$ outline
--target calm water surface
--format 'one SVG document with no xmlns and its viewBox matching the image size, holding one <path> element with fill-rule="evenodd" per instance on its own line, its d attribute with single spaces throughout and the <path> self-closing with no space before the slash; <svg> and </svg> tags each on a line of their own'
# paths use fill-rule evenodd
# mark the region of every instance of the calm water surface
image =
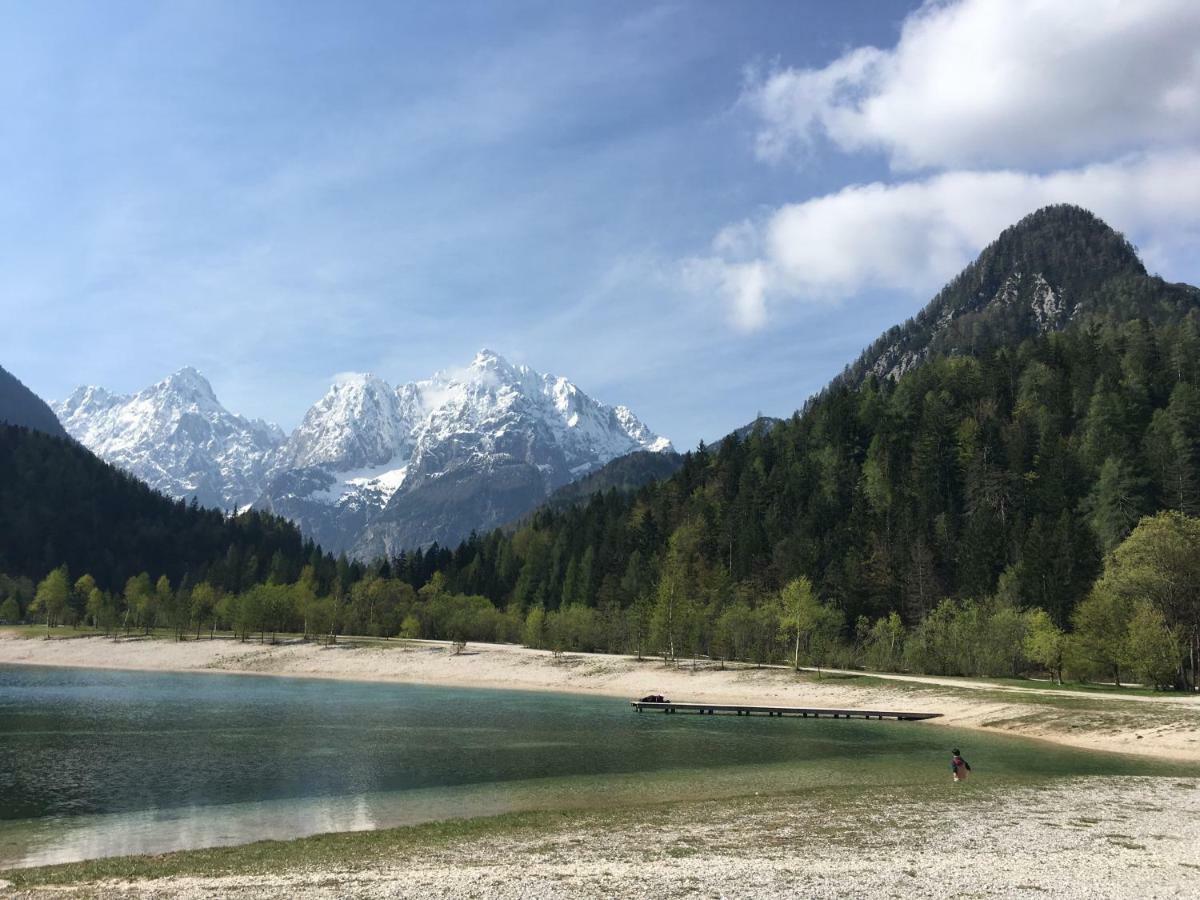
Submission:
<svg viewBox="0 0 1200 900">
<path fill-rule="evenodd" d="M 335 830 L 356 830 L 523 809 L 564 808 L 742 794 L 853 782 L 917 784 L 946 780 L 950 745 L 960 745 L 980 777 L 1029 779 L 1070 774 L 1167 774 L 1180 768 L 918 723 L 875 722 L 636 714 L 625 701 L 564 695 L 208 674 L 174 674 L 0 666 L 0 867 L 290 837 Z"/>
</svg>

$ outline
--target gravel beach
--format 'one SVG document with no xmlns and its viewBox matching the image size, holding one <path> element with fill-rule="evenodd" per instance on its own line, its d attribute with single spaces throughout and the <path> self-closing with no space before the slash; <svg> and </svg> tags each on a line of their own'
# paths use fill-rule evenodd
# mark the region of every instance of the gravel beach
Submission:
<svg viewBox="0 0 1200 900">
<path fill-rule="evenodd" d="M 888 792 L 853 797 L 772 797 L 757 801 L 713 801 L 650 811 L 616 820 L 588 815 L 551 832 L 523 830 L 407 851 L 342 868 L 333 866 L 211 877 L 184 876 L 142 881 L 112 880 L 10 892 L 20 898 L 87 896 L 205 900 L 212 898 L 603 898 L 895 898 L 899 897 L 1110 898 L 1200 897 L 1200 779 L 1124 777 L 1075 779 L 1005 792 L 968 785 L 921 799 Z"/>
</svg>

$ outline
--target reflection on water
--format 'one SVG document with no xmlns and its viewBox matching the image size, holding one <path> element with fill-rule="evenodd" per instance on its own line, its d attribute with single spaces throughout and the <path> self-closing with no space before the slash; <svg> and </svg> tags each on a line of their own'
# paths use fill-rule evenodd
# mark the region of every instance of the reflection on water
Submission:
<svg viewBox="0 0 1200 900">
<path fill-rule="evenodd" d="M 915 723 L 691 717 L 633 713 L 623 701 L 573 696 L 221 675 L 145 673 L 0 667 L 0 868 L 392 826 L 523 809 L 580 807 L 738 794 L 843 783 L 920 784 L 945 779 L 947 747 L 961 743 L 979 775 L 991 778 L 1168 771 L 1180 769 Z"/>
</svg>

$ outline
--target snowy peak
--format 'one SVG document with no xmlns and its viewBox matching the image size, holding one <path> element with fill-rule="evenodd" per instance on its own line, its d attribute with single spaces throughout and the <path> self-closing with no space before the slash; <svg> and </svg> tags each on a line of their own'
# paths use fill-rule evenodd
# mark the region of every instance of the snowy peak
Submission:
<svg viewBox="0 0 1200 900">
<path fill-rule="evenodd" d="M 153 390 L 165 396 L 169 396 L 197 407 L 207 407 L 220 406 L 210 383 L 199 371 L 189 366 L 181 369 L 152 387 Z"/>
<path fill-rule="evenodd" d="M 97 415 L 128 398 L 115 396 L 99 386 L 80 386 L 65 400 L 52 406 L 54 410 L 71 434 L 76 432 L 68 423 L 69 420 L 75 420 L 75 428 L 82 428 L 87 418 Z"/>
<path fill-rule="evenodd" d="M 412 462 L 412 472 L 438 474 L 457 462 L 516 450 L 503 448 L 518 433 L 564 453 L 566 470 L 598 466 L 619 455 L 641 449 L 669 451 L 671 442 L 654 434 L 625 407 L 611 408 L 597 402 L 565 378 L 541 374 L 525 366 L 515 366 L 498 353 L 483 348 L 465 368 L 443 370 L 428 379 L 393 388 L 373 374 L 341 376 L 309 411 L 279 456 L 277 469 L 325 466 L 336 472 L 389 465 L 394 469 Z"/>
<path fill-rule="evenodd" d="M 622 430 L 635 442 L 648 451 L 662 453 L 675 452 L 669 438 L 658 436 L 651 432 L 629 408 L 624 406 L 616 406 L 613 412 Z"/>
<path fill-rule="evenodd" d="M 287 516 L 328 549 L 373 554 L 377 549 L 456 541 L 470 532 L 497 526 L 531 510 L 556 488 L 594 471 L 613 459 L 640 450 L 671 451 L 670 441 L 651 432 L 627 407 L 611 407 L 594 399 L 564 377 L 545 375 L 484 348 L 467 365 L 396 387 L 370 373 L 339 375 L 289 437 L 272 425 L 235 415 L 222 406 L 208 380 L 189 366 L 131 396 L 116 395 L 98 387 L 80 387 L 55 408 L 68 432 L 98 454 L 169 495 L 223 508 L 253 504 Z M 368 545 L 362 536 L 377 525 L 381 529 Z"/>
<path fill-rule="evenodd" d="M 339 378 L 319 401 L 310 408 L 280 454 L 278 467 L 295 468 L 328 465 L 341 469 L 381 465 L 388 462 L 398 454 L 406 455 L 410 452 L 415 409 L 411 398 L 399 394 L 381 379 L 369 374 L 355 374 Z"/>
<path fill-rule="evenodd" d="M 503 373 L 510 375 L 517 370 L 503 357 L 490 349 L 483 348 L 476 355 L 469 367 L 475 371 Z"/>
<path fill-rule="evenodd" d="M 427 417 L 418 425 L 410 476 L 435 475 L 471 459 L 483 462 L 496 456 L 547 457 L 537 463 L 554 472 L 555 481 L 569 480 L 616 457 L 637 450 L 665 451 L 672 448 L 669 441 L 652 433 L 626 407 L 612 408 L 593 399 L 566 378 L 540 373 L 524 365 L 516 366 L 492 350 L 482 349 L 465 370 L 439 372 L 431 379 L 401 388 L 404 395 L 420 397 Z"/>
<path fill-rule="evenodd" d="M 197 498 L 206 505 L 224 508 L 246 505 L 256 499 L 272 456 L 285 437 L 279 427 L 233 414 L 220 404 L 209 382 L 195 369 L 188 366 L 132 396 L 116 395 L 96 386 L 81 387 L 53 408 L 70 434 L 101 457 L 123 468 L 172 497 Z"/>
<path fill-rule="evenodd" d="M 259 505 L 289 517 L 332 550 L 349 549 L 363 556 L 436 541 L 454 542 L 470 532 L 502 524 L 538 505 L 555 488 L 595 470 L 612 459 L 638 450 L 669 451 L 671 442 L 654 434 L 625 407 L 610 407 L 591 398 L 569 380 L 512 363 L 494 351 L 483 348 L 466 366 L 439 371 L 429 378 L 392 388 L 374 375 L 343 376 L 312 406 L 281 452 Z"/>
</svg>

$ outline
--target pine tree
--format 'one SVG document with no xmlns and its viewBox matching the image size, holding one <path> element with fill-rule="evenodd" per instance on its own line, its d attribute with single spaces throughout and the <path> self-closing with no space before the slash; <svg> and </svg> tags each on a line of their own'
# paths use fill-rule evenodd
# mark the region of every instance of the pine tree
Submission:
<svg viewBox="0 0 1200 900">
<path fill-rule="evenodd" d="M 1147 480 L 1134 475 L 1129 465 L 1118 457 L 1109 456 L 1102 465 L 1096 482 L 1086 502 L 1089 513 L 1089 522 L 1098 539 L 1103 553 L 1111 552 L 1130 532 L 1144 513 L 1148 505 L 1146 496 Z"/>
</svg>

